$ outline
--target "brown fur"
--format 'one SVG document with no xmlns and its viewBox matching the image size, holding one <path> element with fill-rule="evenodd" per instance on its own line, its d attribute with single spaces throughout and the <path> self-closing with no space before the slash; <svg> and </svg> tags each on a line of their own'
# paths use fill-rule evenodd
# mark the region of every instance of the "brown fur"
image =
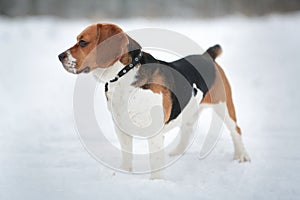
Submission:
<svg viewBox="0 0 300 200">
<path fill-rule="evenodd" d="M 164 123 L 167 123 L 170 117 L 172 108 L 172 103 L 171 92 L 169 88 L 168 87 L 166 79 L 165 81 L 165 76 L 163 76 L 158 68 L 153 68 L 145 67 L 141 66 L 136 77 L 136 81 L 131 84 L 135 87 L 140 87 L 144 89 L 150 89 L 153 93 L 162 94 L 163 99 L 164 119 Z"/>
<path fill-rule="evenodd" d="M 163 76 L 160 75 L 157 69 L 152 78 L 152 83 L 149 84 L 149 89 L 153 91 L 155 93 L 162 94 L 163 98 L 164 119 L 164 122 L 167 123 L 170 117 L 172 108 L 172 103 L 171 94 L 170 90 L 166 87 L 166 81 Z"/>
<path fill-rule="evenodd" d="M 201 103 L 213 104 L 217 104 L 222 102 L 226 102 L 227 110 L 228 108 L 229 116 L 236 122 L 237 122 L 234 105 L 233 103 L 232 96 L 231 87 L 227 78 L 222 68 L 215 61 L 216 73 L 216 78 L 214 83 L 202 100 Z M 241 130 L 238 125 L 236 125 L 236 129 L 239 134 L 241 134 Z"/>
<path fill-rule="evenodd" d="M 111 65 L 118 60 L 125 64 L 130 62 L 128 55 L 126 54 L 127 50 L 128 40 L 126 34 L 118 26 L 111 24 L 93 24 L 87 28 L 77 36 L 77 42 L 74 46 L 69 49 L 73 57 L 77 60 L 77 64 L 76 69 L 79 71 L 88 66 L 92 70 L 96 68 L 103 68 L 107 67 Z M 79 44 L 80 39 L 89 43 L 86 47 L 81 47 Z"/>
</svg>

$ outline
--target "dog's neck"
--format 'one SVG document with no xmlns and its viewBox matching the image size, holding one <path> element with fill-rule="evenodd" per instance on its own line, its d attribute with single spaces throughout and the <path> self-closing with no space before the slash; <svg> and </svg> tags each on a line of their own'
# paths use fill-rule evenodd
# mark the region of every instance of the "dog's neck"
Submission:
<svg viewBox="0 0 300 200">
<path fill-rule="evenodd" d="M 115 81 L 120 77 L 118 76 L 123 76 L 125 74 L 140 62 L 141 58 L 142 59 L 143 52 L 139 49 L 125 55 L 121 57 L 121 59 L 117 61 L 112 65 L 106 68 L 96 68 L 93 72 L 94 77 L 99 81 L 103 83 L 110 82 L 108 81 L 112 82 L 113 78 Z"/>
<path fill-rule="evenodd" d="M 140 52 L 141 54 L 141 46 L 134 40 L 131 37 L 127 36 L 129 41 L 128 47 L 128 51 L 130 51 L 130 53 L 127 53 L 124 55 L 117 61 L 112 65 L 106 68 L 96 68 L 93 72 L 94 77 L 99 81 L 103 83 L 105 83 L 115 78 L 120 70 L 122 70 L 125 66 L 130 64 L 138 55 Z"/>
<path fill-rule="evenodd" d="M 125 66 L 125 65 L 118 60 L 113 65 L 106 68 L 96 68 L 93 72 L 94 77 L 99 81 L 103 83 L 105 83 L 115 78 L 120 70 Z"/>
</svg>

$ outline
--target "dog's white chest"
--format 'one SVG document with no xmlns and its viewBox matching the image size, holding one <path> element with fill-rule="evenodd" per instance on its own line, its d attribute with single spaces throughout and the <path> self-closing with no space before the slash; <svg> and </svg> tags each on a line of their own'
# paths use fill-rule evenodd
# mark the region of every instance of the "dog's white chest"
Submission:
<svg viewBox="0 0 300 200">
<path fill-rule="evenodd" d="M 137 69 L 132 69 L 131 71 L 117 81 L 108 84 L 108 90 L 106 94 L 107 98 L 108 108 L 112 114 L 113 119 L 115 123 L 119 128 L 124 129 L 130 130 L 132 126 L 142 128 L 149 127 L 154 121 L 158 121 L 163 127 L 163 122 L 164 116 L 162 104 L 162 95 L 153 93 L 151 90 L 145 90 L 140 88 L 136 88 L 130 85 L 134 79 Z"/>
</svg>

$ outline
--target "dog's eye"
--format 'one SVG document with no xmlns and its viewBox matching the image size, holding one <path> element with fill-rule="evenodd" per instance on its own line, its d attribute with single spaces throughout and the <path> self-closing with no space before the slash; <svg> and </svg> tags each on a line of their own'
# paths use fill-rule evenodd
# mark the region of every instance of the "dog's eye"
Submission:
<svg viewBox="0 0 300 200">
<path fill-rule="evenodd" d="M 83 40 L 80 40 L 79 43 L 80 46 L 83 47 L 87 46 L 88 44 L 89 43 Z"/>
</svg>

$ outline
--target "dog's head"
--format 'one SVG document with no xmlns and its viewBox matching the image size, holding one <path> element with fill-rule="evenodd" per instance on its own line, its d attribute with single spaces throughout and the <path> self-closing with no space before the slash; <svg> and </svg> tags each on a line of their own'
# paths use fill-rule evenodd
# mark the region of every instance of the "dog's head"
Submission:
<svg viewBox="0 0 300 200">
<path fill-rule="evenodd" d="M 87 73 L 97 68 L 106 68 L 112 65 L 119 60 L 123 63 L 127 63 L 129 58 L 125 56 L 128 50 L 128 46 L 129 40 L 127 35 L 123 32 L 121 28 L 113 24 L 95 24 L 88 27 L 80 33 L 77 37 L 77 41 L 75 45 L 59 55 L 59 59 L 62 63 L 65 69 L 69 72 L 76 74 L 83 73 L 81 72 Z"/>
</svg>

